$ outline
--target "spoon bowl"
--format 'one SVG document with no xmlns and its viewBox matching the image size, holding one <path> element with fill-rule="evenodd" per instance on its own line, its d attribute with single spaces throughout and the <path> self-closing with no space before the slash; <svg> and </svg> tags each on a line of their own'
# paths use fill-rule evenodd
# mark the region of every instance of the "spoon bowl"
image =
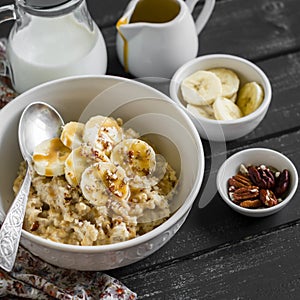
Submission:
<svg viewBox="0 0 300 300">
<path fill-rule="evenodd" d="M 18 132 L 19 144 L 22 155 L 25 160 L 29 161 L 32 159 L 32 155 L 34 151 L 34 147 L 39 144 L 43 141 L 51 138 L 59 136 L 61 127 L 64 123 L 63 119 L 59 114 L 53 107 L 48 104 L 41 102 L 34 102 L 26 107 L 23 112 L 20 119 L 19 124 Z"/>
<path fill-rule="evenodd" d="M 33 102 L 24 109 L 19 122 L 18 132 L 19 144 L 22 155 L 27 164 L 27 169 L 25 177 L 21 187 L 8 212 L 0 230 L 0 267 L 9 272 L 11 271 L 14 265 L 20 239 L 24 217 L 26 209 L 26 205 L 31 183 L 31 179 L 30 172 L 33 152 L 35 147 L 43 141 L 58 136 L 60 132 L 61 128 L 64 123 L 62 118 L 56 110 L 51 106 L 42 102 Z"/>
</svg>

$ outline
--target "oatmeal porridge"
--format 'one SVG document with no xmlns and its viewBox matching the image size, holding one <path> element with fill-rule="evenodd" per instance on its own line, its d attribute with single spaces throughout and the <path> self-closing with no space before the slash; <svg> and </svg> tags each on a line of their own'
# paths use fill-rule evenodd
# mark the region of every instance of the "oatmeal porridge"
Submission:
<svg viewBox="0 0 300 300">
<path fill-rule="evenodd" d="M 56 138 L 45 141 L 36 147 L 33 156 L 32 183 L 28 200 L 23 228 L 31 233 L 56 242 L 77 245 L 102 245 L 120 242 L 134 238 L 150 231 L 168 219 L 171 214 L 171 202 L 175 192 L 178 179 L 176 173 L 166 160 L 162 156 L 155 152 L 150 144 L 140 138 L 138 132 L 132 129 L 124 129 L 121 119 L 115 119 L 110 117 L 96 116 L 89 119 L 87 123 L 70 122 L 63 126 L 60 138 Z M 25 162 L 21 162 L 18 175 L 14 183 L 14 192 L 17 193 L 25 176 L 26 168 Z"/>
</svg>

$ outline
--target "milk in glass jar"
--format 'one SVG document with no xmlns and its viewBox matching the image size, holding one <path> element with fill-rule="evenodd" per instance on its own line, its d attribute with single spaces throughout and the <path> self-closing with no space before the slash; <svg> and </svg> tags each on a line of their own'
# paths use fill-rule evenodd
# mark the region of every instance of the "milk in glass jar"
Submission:
<svg viewBox="0 0 300 300">
<path fill-rule="evenodd" d="M 96 24 L 92 19 L 88 11 L 85 0 L 16 0 L 15 4 L 11 5 L 7 5 L 0 8 L 0 22 L 11 19 L 16 20 L 11 30 L 7 44 L 7 63 L 5 67 L 2 66 L 2 75 L 10 75 L 12 83 L 17 92 L 21 93 L 35 86 L 48 81 L 64 77 L 76 75 L 100 75 L 106 73 L 107 65 L 107 52 L 105 42 L 101 32 Z"/>
</svg>

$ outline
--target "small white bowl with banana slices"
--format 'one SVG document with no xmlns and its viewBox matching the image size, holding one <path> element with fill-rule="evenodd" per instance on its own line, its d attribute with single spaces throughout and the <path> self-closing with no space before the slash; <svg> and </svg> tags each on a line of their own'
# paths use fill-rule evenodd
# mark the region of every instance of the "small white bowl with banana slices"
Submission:
<svg viewBox="0 0 300 300">
<path fill-rule="evenodd" d="M 194 123 L 201 137 L 208 140 L 221 142 L 237 139 L 249 133 L 255 129 L 263 119 L 271 102 L 272 92 L 270 81 L 264 72 L 256 65 L 248 60 L 237 56 L 225 54 L 212 54 L 198 57 L 181 66 L 175 73 L 171 79 L 169 92 L 171 97 L 190 117 Z"/>
</svg>

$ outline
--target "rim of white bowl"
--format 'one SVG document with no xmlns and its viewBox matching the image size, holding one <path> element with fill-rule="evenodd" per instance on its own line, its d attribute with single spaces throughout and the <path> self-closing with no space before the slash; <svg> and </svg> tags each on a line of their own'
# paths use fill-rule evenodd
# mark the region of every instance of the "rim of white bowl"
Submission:
<svg viewBox="0 0 300 300">
<path fill-rule="evenodd" d="M 261 148 L 253 148 L 242 150 L 232 155 L 228 158 L 225 161 L 221 166 L 217 174 L 216 182 L 218 191 L 225 203 L 226 203 L 235 210 L 249 214 L 254 214 L 252 215 L 260 214 L 264 212 L 273 213 L 271 212 L 279 210 L 287 205 L 294 195 L 297 189 L 298 185 L 298 173 L 296 168 L 292 161 L 288 157 L 281 153 L 273 149 L 260 147 Z M 290 189 L 288 196 L 284 200 L 278 204 L 274 206 L 267 208 L 257 208 L 255 209 L 245 208 L 237 205 L 230 200 L 228 196 L 227 191 L 225 192 L 223 188 L 221 183 L 223 175 L 222 174 L 227 166 L 229 164 L 238 156 L 252 152 L 256 152 L 257 151 L 266 152 L 264 153 L 268 154 L 272 153 L 274 156 L 274 154 L 282 159 L 286 162 L 287 166 L 286 168 L 290 171 L 290 176 L 293 176 L 294 184 Z M 229 177 L 226 181 L 227 184 Z"/>
<path fill-rule="evenodd" d="M 215 124 L 223 125 L 232 124 L 237 124 L 249 121 L 254 119 L 268 109 L 271 102 L 272 96 L 272 89 L 271 84 L 268 78 L 265 73 L 262 69 L 252 62 L 244 58 L 237 56 L 229 54 L 209 54 L 207 55 L 200 56 L 193 59 L 184 64 L 176 71 L 171 79 L 169 90 L 170 96 L 188 115 L 193 115 L 197 119 L 202 120 L 208 123 Z M 188 69 L 199 61 L 216 59 L 217 58 L 222 58 L 230 60 L 235 60 L 240 62 L 251 67 L 258 73 L 262 80 L 265 84 L 266 88 L 264 88 L 264 97 L 263 101 L 259 107 L 253 112 L 248 115 L 242 117 L 238 119 L 230 120 L 218 120 L 210 119 L 200 116 L 195 116 L 189 112 L 182 102 L 178 97 L 178 91 L 181 81 L 185 78 L 181 78 L 181 73 Z"/>
<path fill-rule="evenodd" d="M 203 181 L 204 172 L 205 166 L 204 151 L 201 139 L 194 124 L 182 108 L 171 100 L 168 96 L 156 89 L 144 83 L 121 77 L 112 75 L 76 75 L 50 81 L 39 85 L 17 96 L 13 101 L 18 102 L 22 102 L 22 95 L 31 93 L 38 89 L 44 88 L 45 86 L 58 84 L 62 82 L 86 79 L 84 80 L 93 79 L 113 79 L 131 83 L 144 87 L 155 92 L 159 96 L 161 96 L 161 100 L 165 101 L 176 107 L 189 126 L 192 135 L 195 140 L 199 154 L 198 157 L 199 159 L 196 177 L 197 179 L 185 201 L 175 213 L 166 221 L 149 232 L 129 240 L 112 244 L 92 246 L 83 246 L 59 243 L 35 235 L 22 229 L 22 236 L 30 241 L 49 248 L 68 252 L 93 253 L 98 253 L 108 251 L 116 251 L 137 246 L 151 240 L 166 231 L 180 220 L 188 212 L 197 196 Z M 6 111 L 10 106 L 10 102 L 0 111 L 0 115 L 6 112 Z"/>
</svg>

